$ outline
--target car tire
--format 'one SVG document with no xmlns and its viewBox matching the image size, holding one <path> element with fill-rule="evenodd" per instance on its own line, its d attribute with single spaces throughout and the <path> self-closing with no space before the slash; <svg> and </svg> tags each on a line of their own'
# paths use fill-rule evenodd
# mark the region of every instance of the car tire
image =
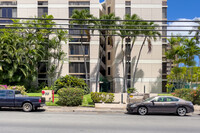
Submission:
<svg viewBox="0 0 200 133">
<path fill-rule="evenodd" d="M 146 115 L 148 113 L 148 109 L 146 107 L 142 106 L 143 107 L 139 107 L 138 110 L 138 114 L 142 115 Z"/>
<path fill-rule="evenodd" d="M 22 107 L 23 107 L 23 111 L 26 112 L 31 112 L 33 108 L 32 104 L 27 102 L 28 103 L 24 103 Z"/>
<path fill-rule="evenodd" d="M 177 114 L 180 116 L 185 116 L 187 112 L 186 108 L 184 107 L 179 107 L 177 110 Z"/>
</svg>

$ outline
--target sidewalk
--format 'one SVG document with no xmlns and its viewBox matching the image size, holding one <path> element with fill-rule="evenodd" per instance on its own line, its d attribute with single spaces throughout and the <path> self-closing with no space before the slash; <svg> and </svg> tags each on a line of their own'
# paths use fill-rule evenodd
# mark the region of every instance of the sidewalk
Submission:
<svg viewBox="0 0 200 133">
<path fill-rule="evenodd" d="M 126 113 L 126 110 L 124 109 L 96 109 L 92 107 L 69 107 L 53 106 L 44 106 L 46 107 L 42 107 L 48 112 L 92 112 L 107 113 Z"/>
<path fill-rule="evenodd" d="M 98 109 L 91 107 L 69 107 L 53 106 L 44 106 L 46 107 L 42 107 L 48 112 L 90 112 L 105 113 L 125 113 L 127 112 L 126 109 L 122 108 L 123 109 L 112 109 L 110 108 Z M 199 113 L 200 111 L 200 106 L 195 105 L 194 107 L 195 111 L 194 113 Z"/>
</svg>

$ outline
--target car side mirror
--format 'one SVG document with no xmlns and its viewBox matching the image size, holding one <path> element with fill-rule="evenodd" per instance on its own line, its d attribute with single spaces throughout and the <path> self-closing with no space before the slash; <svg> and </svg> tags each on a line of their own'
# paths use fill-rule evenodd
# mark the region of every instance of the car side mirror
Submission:
<svg viewBox="0 0 200 133">
<path fill-rule="evenodd" d="M 150 101 L 154 104 L 152 105 L 154 105 L 155 100 Z"/>
</svg>

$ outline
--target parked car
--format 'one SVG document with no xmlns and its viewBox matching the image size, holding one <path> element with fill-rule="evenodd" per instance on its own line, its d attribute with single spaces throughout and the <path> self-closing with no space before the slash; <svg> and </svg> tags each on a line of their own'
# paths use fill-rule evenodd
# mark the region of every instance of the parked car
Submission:
<svg viewBox="0 0 200 133">
<path fill-rule="evenodd" d="M 0 108 L 3 107 L 22 107 L 23 111 L 28 112 L 33 111 L 31 110 L 36 110 L 39 108 L 37 107 L 41 107 L 45 105 L 45 98 L 39 97 L 30 97 L 22 95 L 20 91 L 12 90 L 0 90 Z"/>
<path fill-rule="evenodd" d="M 170 96 L 158 96 L 156 97 L 152 97 L 145 100 L 143 102 L 137 103 L 128 104 L 127 107 L 128 114 L 129 113 L 137 113 L 141 115 L 146 115 L 148 113 L 175 113 L 179 115 L 179 116 L 183 116 L 187 114 L 186 113 L 194 112 L 194 108 L 192 102 L 188 101 L 186 101 L 182 99 L 176 97 Z"/>
</svg>

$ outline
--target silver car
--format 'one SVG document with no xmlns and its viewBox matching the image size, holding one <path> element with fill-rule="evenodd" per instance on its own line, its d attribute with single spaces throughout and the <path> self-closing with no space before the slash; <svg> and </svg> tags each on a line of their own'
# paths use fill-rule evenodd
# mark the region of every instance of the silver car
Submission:
<svg viewBox="0 0 200 133">
<path fill-rule="evenodd" d="M 158 96 L 156 97 L 152 97 L 145 100 L 143 102 L 137 103 L 128 104 L 127 107 L 128 114 L 129 113 L 137 113 L 141 115 L 146 115 L 148 113 L 175 113 L 179 115 L 179 116 L 183 116 L 187 114 L 186 113 L 194 112 L 194 108 L 192 102 L 188 101 L 186 101 L 182 99 L 176 97 L 170 96 Z"/>
</svg>

